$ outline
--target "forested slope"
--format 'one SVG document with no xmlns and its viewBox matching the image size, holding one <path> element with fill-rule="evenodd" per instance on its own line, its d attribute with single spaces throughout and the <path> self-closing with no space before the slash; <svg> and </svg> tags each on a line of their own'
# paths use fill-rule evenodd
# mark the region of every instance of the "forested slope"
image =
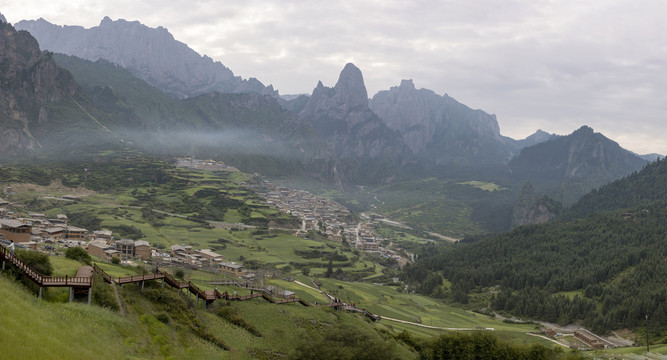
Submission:
<svg viewBox="0 0 667 360">
<path fill-rule="evenodd" d="M 597 331 L 642 326 L 649 315 L 649 328 L 658 332 L 667 330 L 667 229 L 666 162 L 660 161 L 648 166 L 642 171 L 610 184 L 587 196 L 570 210 L 569 216 L 593 214 L 583 218 L 557 221 L 542 225 L 523 226 L 512 231 L 450 246 L 431 246 L 424 248 L 417 262 L 406 270 L 405 279 L 415 284 L 420 292 L 444 295 L 439 285 L 442 276 L 452 282 L 450 297 L 465 303 L 472 291 L 498 286 L 501 291 L 495 291 L 490 301 L 493 308 L 516 315 L 566 324 L 581 320 L 587 326 Z"/>
<path fill-rule="evenodd" d="M 562 218 L 566 219 L 581 218 L 597 212 L 643 206 L 659 201 L 665 201 L 667 198 L 667 161 L 664 159 L 653 162 L 645 167 L 639 172 L 635 172 L 622 179 L 608 184 L 584 196 L 574 205 L 563 213 Z"/>
</svg>

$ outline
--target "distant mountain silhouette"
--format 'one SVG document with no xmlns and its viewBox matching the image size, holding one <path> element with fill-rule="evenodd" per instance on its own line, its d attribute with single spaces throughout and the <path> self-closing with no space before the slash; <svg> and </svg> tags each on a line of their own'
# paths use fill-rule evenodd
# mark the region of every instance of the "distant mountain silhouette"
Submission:
<svg viewBox="0 0 667 360">
<path fill-rule="evenodd" d="M 200 55 L 183 43 L 178 41 L 163 27 L 150 28 L 137 21 L 128 21 L 121 19 L 114 21 L 105 16 L 99 26 L 88 29 L 78 26 L 61 26 L 52 24 L 43 19 L 17 22 L 16 29 L 29 31 L 38 41 L 42 48 L 53 52 L 76 56 L 83 59 L 94 61 L 104 59 L 128 69 L 136 76 L 172 96 L 179 98 L 186 98 L 214 91 L 225 93 L 245 93 L 254 92 L 277 96 L 277 92 L 270 86 L 266 87 L 254 77 L 246 80 L 234 75 L 232 71 L 219 62 L 215 62 L 209 57 Z"/>
<path fill-rule="evenodd" d="M 546 186 L 550 187 L 552 192 L 557 187 L 559 194 L 550 194 L 566 205 L 570 205 L 586 192 L 624 176 L 645 166 L 647 161 L 620 147 L 617 143 L 594 131 L 589 126 L 583 126 L 570 135 L 558 137 L 521 150 L 518 156 L 512 159 L 509 165 L 512 178 L 521 181 L 529 181 L 534 184 L 543 184 L 538 188 L 544 192 Z"/>
</svg>

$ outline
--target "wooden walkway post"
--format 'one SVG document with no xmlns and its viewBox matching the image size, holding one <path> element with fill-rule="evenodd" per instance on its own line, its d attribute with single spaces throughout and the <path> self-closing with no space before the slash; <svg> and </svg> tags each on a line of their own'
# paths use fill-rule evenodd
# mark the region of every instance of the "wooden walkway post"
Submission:
<svg viewBox="0 0 667 360">
<path fill-rule="evenodd" d="M 42 288 L 40 285 L 39 289 L 39 293 L 38 298 L 41 299 L 42 299 Z"/>
<path fill-rule="evenodd" d="M 92 291 L 92 283 L 91 286 L 88 291 L 88 305 L 91 305 Z"/>
<path fill-rule="evenodd" d="M 70 287 L 69 290 L 69 302 L 71 303 L 73 300 L 74 292 L 73 287 Z"/>
</svg>

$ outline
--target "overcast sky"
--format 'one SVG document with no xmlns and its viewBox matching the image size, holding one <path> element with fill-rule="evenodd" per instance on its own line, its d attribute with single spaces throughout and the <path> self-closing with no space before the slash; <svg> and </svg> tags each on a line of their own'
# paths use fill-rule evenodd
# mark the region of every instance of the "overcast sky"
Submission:
<svg viewBox="0 0 667 360">
<path fill-rule="evenodd" d="M 497 115 L 502 134 L 515 138 L 525 137 L 538 129 L 559 134 L 568 134 L 585 124 L 638 153 L 667 153 L 667 20 L 667 1 L 621 0 L 554 1 L 540 0 L 381 0 L 277 0 L 273 1 L 237 0 L 216 1 L 208 0 L 167 1 L 163 0 L 71 0 L 65 1 L 39 0 L 6 1 L 0 10 L 10 23 L 41 18 L 58 25 L 98 26 L 102 18 L 137 20 L 150 27 L 164 26 L 180 41 L 224 64 L 243 78 L 256 77 L 266 85 L 271 84 L 283 94 L 311 93 L 319 80 L 332 87 L 345 64 L 351 61 L 362 70 L 369 95 L 398 85 L 402 79 L 413 79 L 415 86 L 451 96 L 472 108 L 478 108 Z"/>
</svg>

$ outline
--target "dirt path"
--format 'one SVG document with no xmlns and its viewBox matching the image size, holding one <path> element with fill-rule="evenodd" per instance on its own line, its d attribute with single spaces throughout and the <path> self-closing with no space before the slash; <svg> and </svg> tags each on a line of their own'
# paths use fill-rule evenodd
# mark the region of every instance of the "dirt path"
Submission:
<svg viewBox="0 0 667 360">
<path fill-rule="evenodd" d="M 554 339 L 550 338 L 549 337 L 533 333 L 528 332 L 527 334 L 533 336 L 539 337 L 544 339 L 555 343 L 559 345 L 564 347 L 569 348 L 569 345 L 562 343 Z"/>
<path fill-rule="evenodd" d="M 442 327 L 427 325 L 409 321 L 391 318 L 384 316 L 380 315 L 382 319 L 382 320 L 386 320 L 407 324 L 432 329 L 444 330 L 453 331 L 472 331 L 479 330 L 481 329 L 473 328 L 452 328 Z"/>
<path fill-rule="evenodd" d="M 123 306 L 118 293 L 117 288 L 114 282 L 112 282 L 111 285 L 113 289 L 115 296 L 116 299 L 119 306 L 119 311 L 122 317 L 123 315 L 123 318 L 126 314 Z"/>
<path fill-rule="evenodd" d="M 429 234 L 433 236 L 435 236 L 443 240 L 444 240 L 455 243 L 459 241 L 461 239 L 458 239 L 450 237 L 440 234 L 433 232 L 426 232 Z"/>
</svg>

